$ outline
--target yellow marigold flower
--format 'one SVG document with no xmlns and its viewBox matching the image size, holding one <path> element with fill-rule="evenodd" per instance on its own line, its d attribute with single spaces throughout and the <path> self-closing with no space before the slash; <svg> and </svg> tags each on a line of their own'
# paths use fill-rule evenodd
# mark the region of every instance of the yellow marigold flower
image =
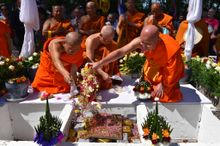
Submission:
<svg viewBox="0 0 220 146">
<path fill-rule="evenodd" d="M 159 137 L 156 133 L 153 133 L 152 136 L 152 140 L 156 140 L 160 138 Z"/>
<path fill-rule="evenodd" d="M 167 129 L 165 130 L 163 129 L 162 131 L 163 137 L 170 137 L 170 134 L 168 130 Z"/>
</svg>

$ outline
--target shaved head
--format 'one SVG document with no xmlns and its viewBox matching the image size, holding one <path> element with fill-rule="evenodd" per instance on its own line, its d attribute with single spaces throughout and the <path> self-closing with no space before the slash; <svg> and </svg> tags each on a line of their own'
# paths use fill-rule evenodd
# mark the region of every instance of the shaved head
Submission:
<svg viewBox="0 0 220 146">
<path fill-rule="evenodd" d="M 141 32 L 140 37 L 142 46 L 144 50 L 151 50 L 155 49 L 159 40 L 160 40 L 159 35 L 159 31 L 158 27 L 157 27 L 154 25 L 148 25 L 144 27 Z"/>
<path fill-rule="evenodd" d="M 81 35 L 77 32 L 70 32 L 66 35 L 65 39 L 66 43 L 70 44 L 71 45 L 80 44 L 81 42 Z"/>
<path fill-rule="evenodd" d="M 104 36 L 112 36 L 110 35 L 114 36 L 115 31 L 113 27 L 110 25 L 106 25 L 104 26 L 103 26 L 101 30 L 101 34 Z"/>
<path fill-rule="evenodd" d="M 114 28 L 110 25 L 106 25 L 102 27 L 100 34 L 101 38 L 100 36 L 100 42 L 101 40 L 102 44 L 106 44 L 104 45 L 110 44 L 113 40 L 115 32 Z"/>
<path fill-rule="evenodd" d="M 86 11 L 88 15 L 92 15 L 96 14 L 96 8 L 97 10 L 95 2 L 91 1 L 89 1 L 88 3 L 87 1 L 86 7 Z"/>
</svg>

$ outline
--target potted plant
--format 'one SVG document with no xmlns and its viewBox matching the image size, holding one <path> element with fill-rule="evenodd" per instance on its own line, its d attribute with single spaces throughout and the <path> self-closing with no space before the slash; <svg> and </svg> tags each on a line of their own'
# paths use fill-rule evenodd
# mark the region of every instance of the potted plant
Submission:
<svg viewBox="0 0 220 146">
<path fill-rule="evenodd" d="M 33 56 L 27 57 L 29 58 L 24 59 L 23 63 L 25 68 L 27 68 L 28 76 L 28 77 L 31 83 L 32 82 L 33 82 L 34 79 L 40 62 L 40 53 L 35 52 L 31 55 Z"/>
<path fill-rule="evenodd" d="M 22 59 L 11 57 L 13 58 L 5 58 L 1 59 L 0 64 L 0 70 L 1 70 L 0 74 L 0 78 L 4 81 L 6 89 L 8 90 L 8 94 L 7 99 L 10 100 L 10 99 L 13 100 L 24 98 L 28 93 L 27 94 L 28 83 L 28 79 L 25 77 L 27 76 L 24 65 L 23 66 L 23 61 Z"/>
</svg>

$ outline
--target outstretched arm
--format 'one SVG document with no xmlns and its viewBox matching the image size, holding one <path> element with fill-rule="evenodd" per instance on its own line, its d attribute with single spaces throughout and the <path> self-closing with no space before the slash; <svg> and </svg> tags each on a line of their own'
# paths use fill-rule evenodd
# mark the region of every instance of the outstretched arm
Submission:
<svg viewBox="0 0 220 146">
<path fill-rule="evenodd" d="M 92 64 L 94 69 L 97 69 L 102 67 L 103 65 L 108 64 L 122 57 L 126 54 L 138 48 L 138 47 L 142 47 L 140 45 L 141 40 L 140 42 L 140 37 L 138 37 L 134 39 L 128 44 L 123 47 L 116 50 L 112 52 L 107 56 L 101 60 L 97 62 L 93 63 Z"/>
<path fill-rule="evenodd" d="M 56 43 L 53 43 L 49 45 L 49 52 L 51 56 L 52 60 L 54 64 L 54 65 L 59 72 L 59 73 L 63 75 L 65 81 L 69 84 L 71 83 L 72 79 L 70 72 L 67 71 L 64 66 L 61 60 L 60 59 L 60 53 L 59 48 L 61 47 L 60 45 Z"/>
</svg>

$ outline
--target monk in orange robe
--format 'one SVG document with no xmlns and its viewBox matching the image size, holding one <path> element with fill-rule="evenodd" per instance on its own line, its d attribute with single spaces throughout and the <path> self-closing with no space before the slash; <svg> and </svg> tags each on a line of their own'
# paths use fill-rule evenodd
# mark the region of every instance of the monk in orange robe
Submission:
<svg viewBox="0 0 220 146">
<path fill-rule="evenodd" d="M 152 97 L 159 97 L 161 102 L 176 102 L 182 100 L 182 95 L 180 90 L 179 81 L 184 75 L 184 64 L 181 56 L 180 49 L 179 45 L 173 38 L 168 35 L 160 34 L 159 36 L 159 28 L 154 25 L 146 25 L 142 30 L 140 37 L 133 39 L 130 43 L 123 47 L 111 53 L 106 57 L 100 61 L 92 64 L 94 69 L 100 68 L 102 65 L 107 64 L 115 60 L 120 58 L 126 54 L 138 48 L 140 48 L 144 51 L 147 58 L 144 67 L 144 79 L 150 82 L 153 86 L 154 90 L 151 94 Z"/>
<path fill-rule="evenodd" d="M 40 91 L 45 91 L 48 93 L 52 94 L 57 93 L 70 92 L 70 84 L 72 85 L 76 79 L 76 73 L 77 69 L 83 62 L 83 60 L 82 55 L 83 51 L 80 46 L 81 44 L 81 38 L 79 34 L 75 32 L 71 32 L 66 35 L 66 37 L 59 37 L 51 39 L 49 39 L 45 42 L 42 54 L 40 60 L 40 65 L 37 72 L 34 80 L 32 84 L 33 88 L 35 88 Z"/>
<path fill-rule="evenodd" d="M 46 20 L 43 25 L 42 34 L 44 37 L 49 38 L 57 36 L 64 36 L 69 32 L 75 31 L 74 30 L 74 29 L 72 25 L 71 26 L 71 21 L 68 19 L 64 19 L 63 16 L 63 7 L 60 5 L 54 5 L 56 6 L 52 6 L 52 17 Z"/>
<path fill-rule="evenodd" d="M 1 44 L 0 49 L 0 56 L 9 57 L 11 56 L 11 52 L 10 49 L 12 46 L 12 42 L 10 36 L 10 29 L 8 25 L 0 21 L 0 46 Z"/>
<path fill-rule="evenodd" d="M 155 21 L 156 19 L 157 24 L 156 25 L 161 29 L 159 30 L 165 34 L 168 34 L 173 35 L 174 28 L 173 24 L 172 20 L 173 22 L 173 17 L 167 14 L 162 12 L 161 7 L 159 3 L 153 3 L 151 6 L 151 13 L 154 17 Z"/>
<path fill-rule="evenodd" d="M 79 31 L 83 36 L 82 41 L 82 45 L 85 50 L 85 44 L 87 37 L 91 35 L 92 34 L 100 32 L 102 27 L 104 26 L 105 22 L 105 17 L 101 16 L 98 16 L 96 12 L 97 10 L 95 2 L 91 1 L 89 1 L 86 5 L 86 9 L 87 15 L 82 16 L 79 23 Z"/>
<path fill-rule="evenodd" d="M 195 23 L 195 27 L 202 33 L 202 39 L 198 42 L 199 43 L 195 45 L 193 49 L 193 56 L 198 55 L 201 57 L 208 56 L 209 50 L 209 39 L 210 41 L 208 30 L 208 26 L 202 18 L 200 21 L 199 19 L 199 21 Z M 187 30 L 188 26 L 188 22 L 185 20 L 181 22 L 178 30 L 176 35 L 176 39 L 180 46 L 184 46 L 181 48 L 184 48 L 185 41 L 184 40 L 184 34 Z"/>
<path fill-rule="evenodd" d="M 108 55 L 111 52 L 117 49 L 117 44 L 114 40 L 113 42 L 114 34 L 114 29 L 112 26 L 108 25 L 107 25 L 102 28 L 101 32 L 93 34 L 88 37 L 86 41 L 86 53 L 88 60 L 94 62 L 94 61 L 98 61 L 102 59 Z M 106 89 L 111 88 L 112 84 L 110 76 L 117 74 L 119 74 L 119 71 L 118 66 L 116 61 L 102 67 L 102 69 L 97 70 L 101 80 L 100 81 L 100 88 L 102 89 Z"/>
<path fill-rule="evenodd" d="M 120 16 L 119 19 L 119 21 L 116 29 L 118 36 L 118 41 L 117 39 L 118 47 L 121 47 L 125 45 L 131 41 L 136 37 L 139 36 L 141 29 L 142 29 L 145 16 L 145 14 L 138 11 L 135 6 L 135 1 L 133 0 L 127 0 L 126 4 L 127 10 L 125 14 Z"/>
</svg>

